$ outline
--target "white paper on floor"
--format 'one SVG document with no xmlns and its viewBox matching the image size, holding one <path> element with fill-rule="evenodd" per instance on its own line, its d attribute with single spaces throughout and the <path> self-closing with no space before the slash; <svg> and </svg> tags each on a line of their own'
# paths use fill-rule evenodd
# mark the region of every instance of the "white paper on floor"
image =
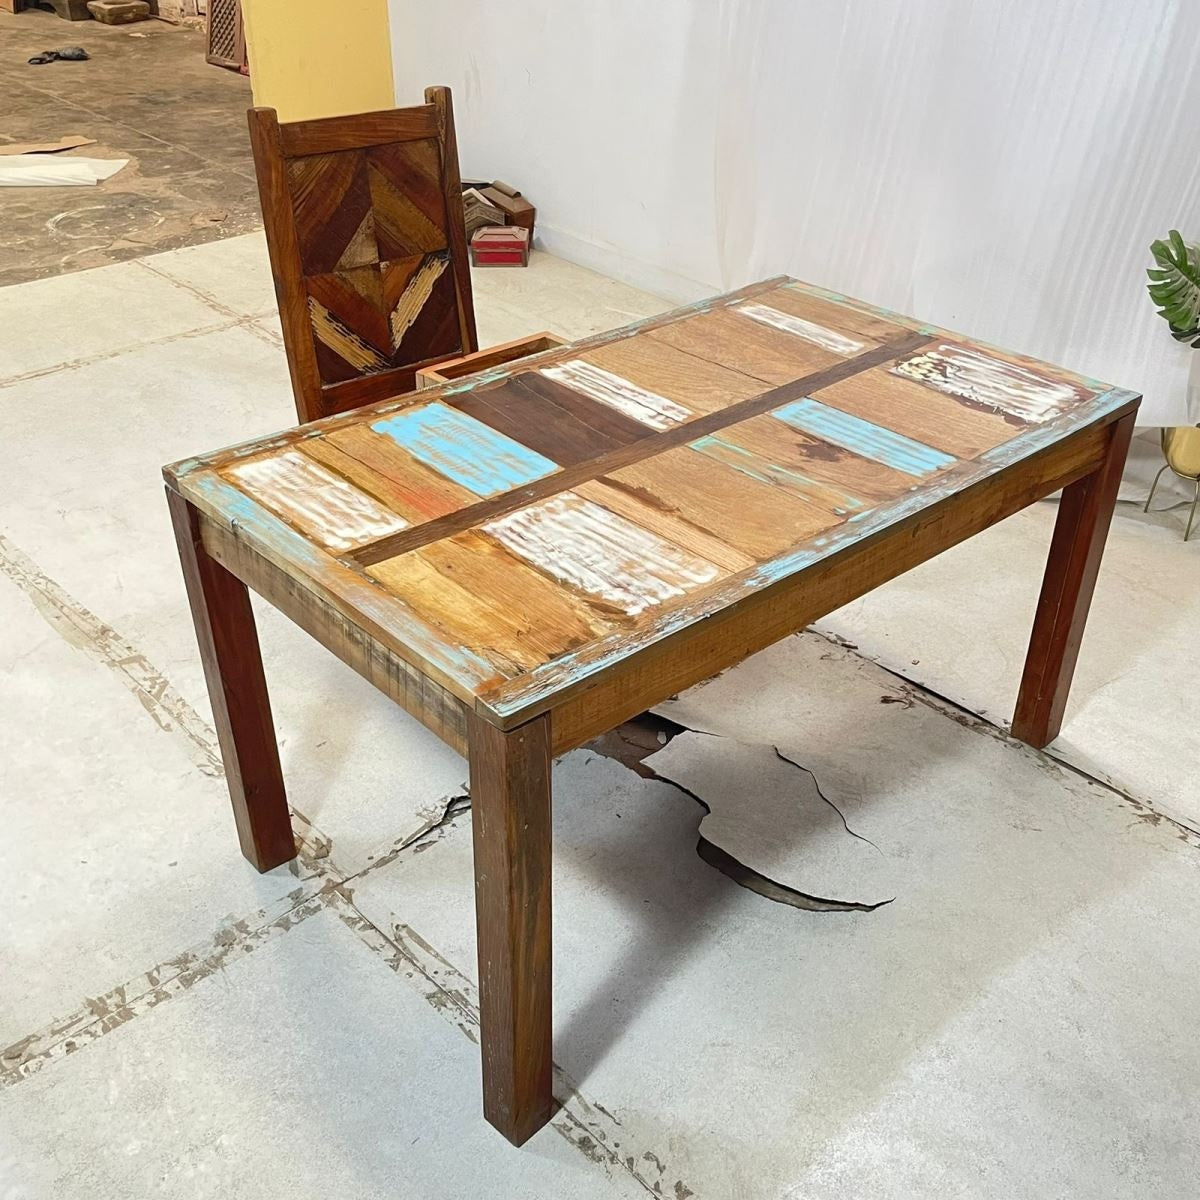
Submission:
<svg viewBox="0 0 1200 1200">
<path fill-rule="evenodd" d="M 0 186 L 70 186 L 93 185 L 114 175 L 128 163 L 129 159 L 95 159 L 83 157 L 51 158 L 44 154 L 8 155 L 0 159 Z"/>
<path fill-rule="evenodd" d="M 660 777 L 680 785 L 710 809 L 699 828 L 701 838 L 725 852 L 743 866 L 777 884 L 809 897 L 841 905 L 876 907 L 895 898 L 892 864 L 880 848 L 850 829 L 838 808 L 825 797 L 812 773 L 767 745 L 749 744 L 705 733 L 684 732 L 643 762 Z"/>
</svg>

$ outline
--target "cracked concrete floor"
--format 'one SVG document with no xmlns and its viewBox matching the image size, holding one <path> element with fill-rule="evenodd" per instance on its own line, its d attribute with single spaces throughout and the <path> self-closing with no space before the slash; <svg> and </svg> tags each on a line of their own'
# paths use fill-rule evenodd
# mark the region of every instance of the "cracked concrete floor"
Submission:
<svg viewBox="0 0 1200 1200">
<path fill-rule="evenodd" d="M 587 748 L 556 764 L 556 1120 L 518 1153 L 479 1119 L 477 1025 L 465 764 L 287 622 L 260 607 L 263 644 L 302 853 L 293 866 L 258 877 L 238 856 L 158 478 L 161 462 L 287 425 L 291 406 L 261 239 L 253 235 L 1 290 L 0 409 L 7 455 L 0 515 L 0 754 L 5 832 L 0 855 L 8 912 L 0 958 L 0 1195 L 27 1198 L 174 1196 L 686 1196 L 833 1200 L 844 1197 L 1191 1197 L 1200 1156 L 1193 1143 L 1200 1050 L 1189 1033 L 1200 992 L 1196 836 L 1160 814 L 1187 804 L 1171 787 L 1188 766 L 1170 755 L 1196 724 L 1183 696 L 1151 710 L 1122 690 L 1141 664 L 1177 689 L 1188 671 L 1186 621 L 1158 621 L 1106 664 L 1130 612 L 1185 611 L 1190 565 L 1168 527 L 1119 514 L 1077 701 L 1063 735 L 1125 764 L 1131 796 L 1007 740 L 996 728 L 816 633 L 790 639 L 662 708 L 674 722 L 740 742 L 747 772 L 701 772 L 680 738 L 673 769 L 698 796 L 720 783 L 725 814 L 765 794 L 748 748 L 778 748 L 887 860 L 894 900 L 871 912 L 805 912 L 738 887 L 695 853 L 703 810 L 682 789 Z M 528 272 L 479 273 L 477 303 L 485 342 L 547 327 L 575 336 L 659 309 L 660 301 L 539 254 Z M 898 666 L 905 635 L 926 639 L 908 658 L 956 666 L 990 715 L 1008 716 L 1005 680 L 986 675 L 990 655 L 1019 658 L 1019 619 L 949 620 L 933 586 L 923 598 L 942 636 L 920 628 L 916 573 L 894 607 L 830 629 L 888 645 Z M 1053 506 L 1038 507 L 1005 535 L 1007 577 L 1035 582 Z M 64 337 L 46 315 L 65 302 L 95 315 Z"/>
</svg>

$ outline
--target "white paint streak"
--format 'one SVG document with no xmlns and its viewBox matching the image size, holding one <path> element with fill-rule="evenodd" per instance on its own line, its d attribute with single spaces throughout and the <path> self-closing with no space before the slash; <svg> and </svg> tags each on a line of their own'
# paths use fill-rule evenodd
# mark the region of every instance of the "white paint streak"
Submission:
<svg viewBox="0 0 1200 1200">
<path fill-rule="evenodd" d="M 227 475 L 264 505 L 288 519 L 332 550 L 343 551 L 407 528 L 407 521 L 385 508 L 368 495 L 299 452 L 290 451 L 275 456 L 244 463 L 228 469 Z"/>
<path fill-rule="evenodd" d="M 618 375 L 581 359 L 575 359 L 540 369 L 543 375 L 611 407 L 644 424 L 658 430 L 664 430 L 687 420 L 693 415 L 690 410 L 673 401 L 641 387 Z"/>
<path fill-rule="evenodd" d="M 555 578 L 634 615 L 718 578 L 719 568 L 622 517 L 569 491 L 560 495 L 506 515 L 481 527 L 513 552 Z"/>
<path fill-rule="evenodd" d="M 759 322 L 789 333 L 837 354 L 848 356 L 861 352 L 868 347 L 866 343 L 853 339 L 841 333 L 768 306 L 760 304 L 745 303 L 737 306 L 736 311 Z"/>
<path fill-rule="evenodd" d="M 1021 367 L 975 351 L 942 343 L 896 365 L 890 373 L 917 381 L 944 393 L 987 406 L 1028 421 L 1039 423 L 1057 415 L 1073 403 L 1086 398 L 1086 393 L 1066 382 L 1047 379 Z"/>
</svg>

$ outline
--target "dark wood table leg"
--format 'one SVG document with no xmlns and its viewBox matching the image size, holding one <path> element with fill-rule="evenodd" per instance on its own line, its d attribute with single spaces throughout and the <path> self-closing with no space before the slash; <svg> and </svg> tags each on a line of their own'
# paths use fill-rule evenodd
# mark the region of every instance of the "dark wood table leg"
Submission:
<svg viewBox="0 0 1200 1200">
<path fill-rule="evenodd" d="M 1058 736 L 1133 429 L 1134 417 L 1130 415 L 1114 423 L 1104 460 L 1096 470 L 1063 490 L 1025 665 L 1012 728 L 1013 736 L 1039 749 Z"/>
<path fill-rule="evenodd" d="M 484 1104 L 485 1118 L 515 1145 L 520 1145 L 548 1121 L 552 1113 L 551 982 L 551 805 L 549 716 L 543 716 L 507 733 L 468 712 L 470 775 L 474 852 Z"/>
<path fill-rule="evenodd" d="M 246 586 L 208 555 L 202 544 L 196 510 L 181 496 L 168 487 L 167 496 L 204 669 L 242 852 L 259 871 L 267 871 L 295 857 L 296 852 L 253 614 Z"/>
</svg>

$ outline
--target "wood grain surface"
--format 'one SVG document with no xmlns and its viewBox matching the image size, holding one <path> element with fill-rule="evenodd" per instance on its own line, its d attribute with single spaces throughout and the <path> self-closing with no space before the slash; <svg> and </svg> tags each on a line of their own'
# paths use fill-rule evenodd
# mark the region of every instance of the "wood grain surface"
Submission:
<svg viewBox="0 0 1200 1200">
<path fill-rule="evenodd" d="M 554 746 L 625 708 L 621 695 L 647 696 L 682 668 L 659 675 L 641 666 L 761 595 L 772 617 L 760 629 L 799 628 L 806 605 L 780 610 L 771 597 L 839 563 L 866 554 L 879 569 L 856 568 L 848 578 L 876 583 L 951 544 L 940 532 L 983 528 L 996 515 L 1085 476 L 1101 463 L 1094 439 L 1136 408 L 1136 395 L 785 279 L 774 279 L 633 326 L 224 452 L 168 468 L 168 481 L 220 528 L 231 532 L 347 621 L 359 620 L 384 653 L 426 675 L 453 698 L 504 729 L 560 705 Z M 694 659 L 717 670 L 762 641 L 749 625 Z M 1038 659 L 1047 681 L 1068 674 L 1074 632 L 1067 628 Z M 423 226 L 408 206 L 385 218 L 399 249 L 420 249 Z M 903 556 L 886 548 L 914 519 L 963 506 L 953 521 L 942 514 Z M 1083 606 L 1090 559 L 1058 589 Z M 421 171 L 422 142 L 416 138 L 387 169 Z M 1072 546 L 1099 511 L 1093 498 L 1071 529 Z M 1048 681 L 1030 685 L 1029 694 L 1057 694 Z M 595 701 L 584 714 L 576 697 L 585 692 Z M 435 207 L 434 190 L 410 194 Z M 1041 716 L 1031 737 L 1055 725 Z"/>
</svg>

